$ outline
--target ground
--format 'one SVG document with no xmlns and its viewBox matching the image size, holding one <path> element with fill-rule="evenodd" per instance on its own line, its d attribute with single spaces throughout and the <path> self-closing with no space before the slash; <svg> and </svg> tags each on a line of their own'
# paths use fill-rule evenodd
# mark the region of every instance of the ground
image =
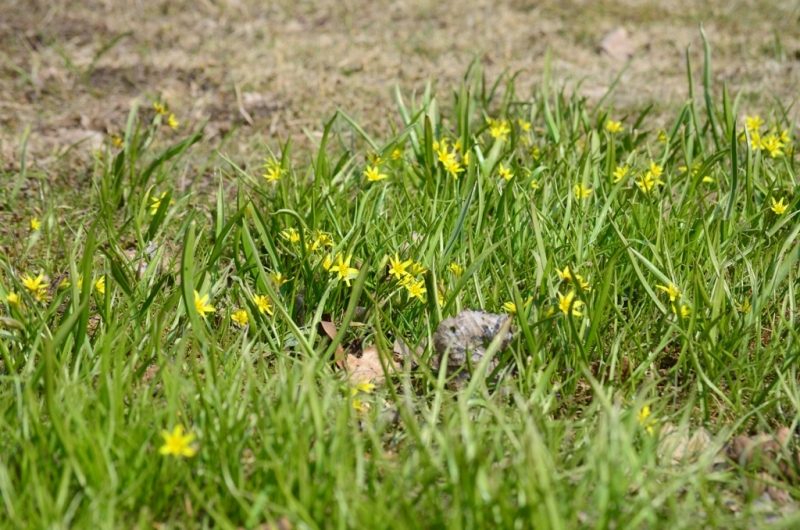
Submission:
<svg viewBox="0 0 800 530">
<path fill-rule="evenodd" d="M 505 73 L 517 73 L 518 93 L 526 95 L 541 82 L 546 49 L 552 49 L 554 79 L 594 101 L 601 98 L 625 63 L 597 52 L 603 36 L 621 27 L 628 31 L 634 59 L 615 90 L 612 101 L 623 113 L 655 105 L 655 116 L 663 119 L 688 99 L 686 52 L 688 48 L 695 82 L 699 85 L 702 65 L 701 24 L 711 44 L 713 84 L 718 92 L 726 82 L 732 94 L 742 93 L 742 112 L 757 112 L 775 99 L 790 104 L 800 83 L 800 14 L 795 4 L 779 1 L 725 2 L 661 1 L 508 1 L 469 0 L 465 2 L 403 1 L 297 1 L 263 2 L 243 0 L 200 1 L 45 1 L 9 0 L 0 25 L 0 142 L 5 163 L 13 163 L 26 127 L 31 126 L 30 145 L 40 164 L 57 149 L 94 133 L 120 134 L 132 101 L 164 100 L 188 128 L 207 120 L 206 137 L 220 136 L 239 127 L 226 152 L 244 156 L 257 144 L 291 136 L 302 145 L 306 141 L 303 131 L 316 132 L 338 107 L 346 110 L 368 130 L 386 131 L 397 116 L 385 110 L 393 107 L 392 87 L 397 83 L 404 94 L 421 93 L 429 80 L 446 92 L 462 79 L 470 62 L 477 59 L 489 81 Z"/>
</svg>

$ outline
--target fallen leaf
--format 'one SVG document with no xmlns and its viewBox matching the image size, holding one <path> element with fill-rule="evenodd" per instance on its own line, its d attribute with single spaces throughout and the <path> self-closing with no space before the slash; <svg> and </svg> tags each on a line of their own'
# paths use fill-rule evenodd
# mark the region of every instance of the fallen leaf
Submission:
<svg viewBox="0 0 800 530">
<path fill-rule="evenodd" d="M 383 383 L 386 379 L 376 346 L 372 345 L 363 350 L 362 356 L 358 357 L 352 354 L 346 356 L 344 363 L 348 373 L 348 378 L 352 384 L 357 384 L 363 382 L 371 382 L 377 384 Z M 395 366 L 393 361 L 390 357 L 387 361 L 391 366 Z"/>
<path fill-rule="evenodd" d="M 335 324 L 330 321 L 319 321 L 319 329 L 332 340 L 336 337 L 337 331 Z M 339 369 L 344 368 L 345 362 L 345 351 L 341 344 L 338 344 L 335 351 L 334 358 L 334 362 Z"/>
</svg>

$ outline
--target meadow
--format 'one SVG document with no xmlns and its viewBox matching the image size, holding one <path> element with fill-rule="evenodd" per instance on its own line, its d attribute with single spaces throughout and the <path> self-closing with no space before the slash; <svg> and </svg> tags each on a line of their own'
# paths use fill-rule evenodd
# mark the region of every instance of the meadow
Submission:
<svg viewBox="0 0 800 530">
<path fill-rule="evenodd" d="M 343 107 L 332 113 L 319 134 L 306 128 L 301 149 L 290 135 L 255 147 L 245 160 L 226 154 L 225 143 L 202 157 L 204 122 L 186 119 L 163 98 L 138 99 L 117 134 L 106 135 L 82 171 L 83 187 L 69 187 L 28 168 L 23 140 L 18 169 L 4 170 L 0 202 L 19 217 L 7 230 L 0 262 L 0 492 L 3 527 L 102 528 L 713 528 L 792 527 L 797 524 L 798 464 L 797 277 L 799 255 L 793 101 L 770 103 L 757 114 L 740 111 L 741 93 L 711 83 L 711 50 L 705 46 L 701 84 L 687 77 L 689 99 L 670 116 L 616 109 L 610 91 L 594 102 L 552 80 L 550 54 L 544 60 L 541 84 L 522 92 L 513 73 L 489 78 L 476 60 L 453 87 L 406 92 L 396 86 L 383 130 L 364 126 Z M 499 333 L 486 334 L 482 361 L 446 371 L 448 350 L 435 352 L 434 337 L 441 322 L 469 308 L 509 317 Z"/>
</svg>

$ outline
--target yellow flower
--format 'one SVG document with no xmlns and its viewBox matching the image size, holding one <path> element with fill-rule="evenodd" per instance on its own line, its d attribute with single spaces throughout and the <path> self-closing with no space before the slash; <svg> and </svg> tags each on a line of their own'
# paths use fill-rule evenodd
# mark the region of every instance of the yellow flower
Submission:
<svg viewBox="0 0 800 530">
<path fill-rule="evenodd" d="M 673 302 L 682 295 L 680 291 L 671 281 L 667 286 L 660 285 L 656 285 L 657 288 L 665 292 L 669 295 L 670 301 Z"/>
<path fill-rule="evenodd" d="M 584 184 L 576 184 L 573 189 L 576 198 L 579 199 L 583 198 L 587 198 L 591 195 L 593 191 L 591 188 L 587 188 Z"/>
<path fill-rule="evenodd" d="M 503 120 L 498 120 L 487 118 L 487 122 L 489 125 L 490 134 L 494 139 L 501 138 L 505 140 L 511 131 L 510 127 L 507 121 Z"/>
<path fill-rule="evenodd" d="M 176 425 L 172 433 L 163 430 L 161 434 L 164 439 L 165 443 L 159 450 L 161 455 L 173 455 L 177 457 L 191 457 L 196 454 L 197 448 L 191 444 L 195 439 L 195 435 L 191 433 L 184 435 L 182 425 Z"/>
<path fill-rule="evenodd" d="M 657 141 L 662 143 L 666 143 L 668 139 L 664 130 L 659 129 L 657 132 Z"/>
<path fill-rule="evenodd" d="M 440 307 L 444 306 L 446 302 L 446 294 L 447 293 L 442 290 L 440 290 L 438 294 L 438 303 Z"/>
<path fill-rule="evenodd" d="M 621 121 L 614 122 L 613 120 L 608 120 L 607 124 L 606 125 L 606 130 L 613 134 L 620 132 L 623 129 Z"/>
<path fill-rule="evenodd" d="M 393 259 L 390 259 L 390 264 L 389 273 L 395 276 L 396 279 L 401 280 L 406 274 L 407 276 L 406 268 L 413 264 L 413 260 L 408 260 L 404 262 L 400 260 L 397 253 L 396 253 Z"/>
<path fill-rule="evenodd" d="M 46 289 L 42 288 L 32 293 L 33 298 L 38 302 L 45 302 L 49 300 L 50 300 L 50 298 Z"/>
<path fill-rule="evenodd" d="M 38 231 L 41 227 L 41 223 L 38 218 L 33 217 L 30 221 L 30 229 L 34 231 Z"/>
<path fill-rule="evenodd" d="M 6 297 L 6 302 L 10 305 L 19 306 L 21 303 L 21 298 L 19 294 L 13 292 L 9 292 Z"/>
<path fill-rule="evenodd" d="M 111 137 L 111 141 L 114 148 L 120 148 L 124 146 L 124 140 L 120 137 L 115 135 Z"/>
<path fill-rule="evenodd" d="M 367 153 L 367 158 L 372 165 L 376 166 L 380 164 L 382 160 L 380 156 L 378 154 L 374 153 Z"/>
<path fill-rule="evenodd" d="M 783 215 L 786 211 L 789 205 L 784 203 L 785 197 L 782 197 L 777 203 L 773 196 L 771 199 L 772 205 L 770 208 L 774 213 L 778 215 Z"/>
<path fill-rule="evenodd" d="M 358 270 L 349 266 L 352 256 L 348 256 L 344 261 L 341 255 L 339 255 L 336 264 L 332 266 L 330 270 L 331 274 L 338 275 L 338 280 L 344 280 L 347 286 L 350 286 L 350 280 L 354 278 L 358 275 Z"/>
<path fill-rule="evenodd" d="M 462 266 L 455 262 L 453 262 L 448 266 L 448 270 L 450 270 L 455 276 L 459 277 L 463 274 L 464 270 Z"/>
<path fill-rule="evenodd" d="M 240 309 L 231 314 L 231 319 L 237 324 L 243 328 L 248 322 L 248 316 L 245 310 Z"/>
<path fill-rule="evenodd" d="M 537 160 L 539 159 L 541 155 L 541 151 L 539 147 L 534 145 L 531 149 L 530 153 L 533 160 Z"/>
<path fill-rule="evenodd" d="M 685 319 L 689 317 L 691 313 L 691 312 L 690 308 L 685 304 L 681 304 L 680 309 L 681 317 Z M 671 308 L 673 313 L 677 315 L 678 311 L 677 304 L 672 304 Z"/>
<path fill-rule="evenodd" d="M 761 149 L 761 138 L 760 133 L 756 131 L 752 131 L 750 135 L 750 146 L 753 151 Z"/>
<path fill-rule="evenodd" d="M 322 263 L 322 266 L 324 270 L 329 271 L 332 265 L 332 258 L 330 255 L 326 255 Z"/>
<path fill-rule="evenodd" d="M 300 241 L 300 236 L 298 232 L 293 228 L 289 228 L 282 231 L 280 235 L 291 243 L 296 243 Z"/>
<path fill-rule="evenodd" d="M 748 131 L 752 133 L 759 133 L 760 129 L 764 124 L 764 122 L 758 114 L 753 116 L 745 116 L 745 126 Z"/>
<path fill-rule="evenodd" d="M 522 119 L 518 119 L 518 124 L 523 131 L 525 132 L 529 132 L 531 128 L 531 123 Z"/>
<path fill-rule="evenodd" d="M 451 156 L 443 163 L 445 170 L 456 179 L 458 179 L 460 173 L 465 171 L 461 164 L 456 160 L 454 156 Z"/>
<path fill-rule="evenodd" d="M 151 202 L 150 207 L 150 215 L 155 216 L 161 204 L 161 201 L 166 197 L 166 192 L 164 192 L 158 197 L 150 197 Z M 172 204 L 172 201 L 169 203 Z"/>
<path fill-rule="evenodd" d="M 506 311 L 510 313 L 515 314 L 517 313 L 517 309 L 515 303 L 511 301 L 508 301 L 502 304 L 502 308 Z"/>
<path fill-rule="evenodd" d="M 254 302 L 258 308 L 260 313 L 265 313 L 271 316 L 273 315 L 273 311 L 272 304 L 271 300 L 265 295 L 256 295 L 252 298 Z"/>
<path fill-rule="evenodd" d="M 652 161 L 650 163 L 650 167 L 649 171 L 653 174 L 653 176 L 657 178 L 661 176 L 663 172 L 663 167 L 659 165 Z"/>
<path fill-rule="evenodd" d="M 591 290 L 589 283 L 585 281 L 581 275 L 571 272 L 567 265 L 562 272 L 556 269 L 556 271 L 562 281 L 575 282 L 580 285 L 581 289 L 585 291 Z"/>
<path fill-rule="evenodd" d="M 318 246 L 323 247 L 333 247 L 334 243 L 332 237 L 328 234 L 318 230 L 318 231 L 314 232 L 313 236 Z"/>
<path fill-rule="evenodd" d="M 745 298 L 742 302 L 741 304 L 735 302 L 735 306 L 738 311 L 742 313 L 748 313 L 751 309 L 751 304 L 749 299 Z"/>
<path fill-rule="evenodd" d="M 437 159 L 444 164 L 450 159 L 455 159 L 455 154 L 448 151 L 448 142 L 447 138 L 443 138 L 440 142 L 434 142 L 433 147 L 437 155 Z"/>
<path fill-rule="evenodd" d="M 262 174 L 262 177 L 266 179 L 269 182 L 274 182 L 280 179 L 284 171 L 281 166 L 280 162 L 273 158 L 265 159 L 265 165 L 264 165 L 266 172 Z"/>
<path fill-rule="evenodd" d="M 779 139 L 782 143 L 787 144 L 789 143 L 791 139 L 790 138 L 787 129 L 783 129 L 779 135 Z"/>
<path fill-rule="evenodd" d="M 647 171 L 645 174 L 636 179 L 635 183 L 644 194 L 649 193 L 654 187 L 665 184 L 658 177 L 658 176 L 651 171 Z"/>
<path fill-rule="evenodd" d="M 356 396 L 360 392 L 364 393 L 369 394 L 375 389 L 375 385 L 373 383 L 365 381 L 360 381 L 355 387 L 351 388 L 350 393 L 351 396 Z"/>
<path fill-rule="evenodd" d="M 422 295 L 427 292 L 424 286 L 424 281 L 420 280 L 418 283 L 410 282 L 405 286 L 411 298 L 416 298 L 423 303 L 425 300 Z"/>
<path fill-rule="evenodd" d="M 613 174 L 614 180 L 612 182 L 617 183 L 623 179 L 624 177 L 628 175 L 629 171 L 629 167 L 630 166 L 626 165 L 621 167 L 617 166 Z"/>
<path fill-rule="evenodd" d="M 167 125 L 171 128 L 175 130 L 178 127 L 179 123 L 176 119 L 174 114 L 170 114 L 167 120 Z"/>
<path fill-rule="evenodd" d="M 565 296 L 563 296 L 558 292 L 559 304 L 559 309 L 565 314 L 571 314 L 574 316 L 582 316 L 582 313 L 577 309 L 584 304 L 581 300 L 575 300 L 575 291 L 571 291 Z"/>
<path fill-rule="evenodd" d="M 540 188 L 538 181 L 535 179 L 531 181 L 530 185 L 531 189 L 533 189 L 535 190 Z"/>
<path fill-rule="evenodd" d="M 556 271 L 557 273 L 562 280 L 572 280 L 572 274 L 569 268 L 569 266 L 565 266 L 564 270 L 560 272 L 557 268 Z"/>
<path fill-rule="evenodd" d="M 369 182 L 374 182 L 382 180 L 388 178 L 388 175 L 379 172 L 379 168 L 376 166 L 369 166 L 364 174 Z"/>
<path fill-rule="evenodd" d="M 779 137 L 773 134 L 769 134 L 761 140 L 760 144 L 760 148 L 769 152 L 771 158 L 776 158 L 784 155 L 783 151 L 781 150 L 784 146 Z"/>
<path fill-rule="evenodd" d="M 209 304 L 209 295 L 205 294 L 201 298 L 199 294 L 195 289 L 194 294 L 194 301 L 195 307 L 197 311 L 201 317 L 206 318 L 206 313 L 211 313 L 215 312 L 215 308 Z"/>
<path fill-rule="evenodd" d="M 158 115 L 166 115 L 167 113 L 165 106 L 157 102 L 154 102 L 153 105 L 155 110 Z"/>
<path fill-rule="evenodd" d="M 421 263 L 413 262 L 411 266 L 411 275 L 416 276 L 426 272 L 426 269 Z"/>
<path fill-rule="evenodd" d="M 394 149 L 391 155 L 392 160 L 398 160 L 402 158 L 403 152 L 400 148 L 395 148 L 397 149 Z"/>
<path fill-rule="evenodd" d="M 101 277 L 97 279 L 94 283 L 94 286 L 97 291 L 101 294 L 105 294 L 105 276 L 101 276 Z"/>
<path fill-rule="evenodd" d="M 513 176 L 513 174 L 510 168 L 505 168 L 502 162 L 501 161 L 498 171 L 499 175 L 507 181 L 509 181 Z"/>
<path fill-rule="evenodd" d="M 655 425 L 656 421 L 653 419 L 648 420 L 651 414 L 650 406 L 646 405 L 639 412 L 637 416 L 641 427 L 645 428 L 650 435 L 654 435 L 654 430 L 653 426 Z"/>
<path fill-rule="evenodd" d="M 360 398 L 355 398 L 352 402 L 353 408 L 358 412 L 362 412 L 360 413 L 366 412 L 368 411 L 369 405 L 365 403 L 364 404 Z"/>
<path fill-rule="evenodd" d="M 271 272 L 270 277 L 272 280 L 276 287 L 280 287 L 288 281 L 288 278 L 281 273 L 276 271 L 276 272 Z"/>
<path fill-rule="evenodd" d="M 42 290 L 49 285 L 49 284 L 44 281 L 44 276 L 42 272 L 35 278 L 34 278 L 26 274 L 20 279 L 24 287 L 34 294 Z"/>
</svg>

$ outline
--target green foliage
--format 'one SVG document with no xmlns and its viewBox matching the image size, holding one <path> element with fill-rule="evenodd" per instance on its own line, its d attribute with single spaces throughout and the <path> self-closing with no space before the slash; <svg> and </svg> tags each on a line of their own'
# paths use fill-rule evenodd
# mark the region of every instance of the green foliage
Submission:
<svg viewBox="0 0 800 530">
<path fill-rule="evenodd" d="M 429 84 L 420 101 L 395 92 L 400 129 L 389 138 L 374 138 L 342 110 L 329 120 L 311 156 L 293 155 L 290 139 L 265 156 L 266 167 L 222 157 L 214 167 L 219 183 L 205 190 L 179 189 L 176 179 L 203 146 L 201 129 L 170 145 L 163 145 L 160 116 L 144 124 L 134 106 L 121 145 L 97 154 L 88 216 L 55 223 L 57 198 L 51 195 L 26 251 L 1 255 L 0 493 L 9 527 L 122 527 L 253 527 L 286 517 L 296 527 L 497 528 L 638 527 L 682 526 L 743 524 L 724 505 L 745 483 L 737 473 L 708 472 L 709 458 L 677 468 L 657 456 L 657 438 L 637 419 L 644 405 L 652 406 L 657 427 L 666 422 L 707 426 L 722 440 L 732 432 L 798 422 L 796 352 L 798 234 L 795 161 L 786 113 L 772 115 L 765 125 L 741 127 L 726 86 L 721 107 L 714 106 L 707 42 L 703 84 L 706 113 L 699 115 L 693 96 L 664 135 L 646 129 L 648 108 L 633 120 L 553 88 L 548 63 L 542 88 L 527 98 L 516 93 L 512 76 L 488 85 L 475 64 L 450 100 L 440 100 Z M 500 365 L 476 364 L 471 382 L 455 392 L 431 360 L 431 349 L 392 368 L 392 341 L 428 345 L 439 322 L 469 307 L 501 312 L 513 302 L 515 338 L 504 352 L 498 339 L 487 346 Z M 388 378 L 382 387 L 354 391 L 333 362 L 338 346 L 376 345 Z M 178 424 L 195 436 L 196 456 L 161 455 L 162 434 Z M 400 282 L 386 271 L 395 254 L 419 267 Z M 22 277 L 42 270 L 52 285 L 30 290 Z M 25 163 L 4 200 L 16 208 Z M 320 322 L 333 319 L 338 329 L 333 340 L 318 331 Z M 371 165 L 389 178 L 370 182 L 364 174 Z M 247 318 L 243 326 L 230 319 L 240 309 Z M 197 200 L 216 186 L 216 200 Z M 613 132 L 608 120 L 621 120 L 624 128 Z"/>
</svg>

